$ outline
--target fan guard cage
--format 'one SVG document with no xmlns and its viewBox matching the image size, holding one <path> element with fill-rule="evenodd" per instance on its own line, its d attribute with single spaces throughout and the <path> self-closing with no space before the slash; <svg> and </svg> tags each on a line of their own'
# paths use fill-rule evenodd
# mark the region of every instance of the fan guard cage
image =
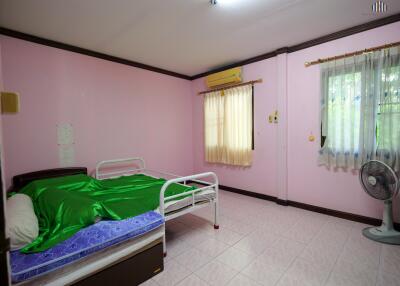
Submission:
<svg viewBox="0 0 400 286">
<path fill-rule="evenodd" d="M 391 199 L 397 195 L 399 187 L 398 182 L 398 178 L 395 172 L 386 164 L 380 161 L 375 160 L 371 160 L 363 165 L 360 170 L 360 182 L 365 192 L 371 196 L 379 200 L 387 200 Z"/>
</svg>

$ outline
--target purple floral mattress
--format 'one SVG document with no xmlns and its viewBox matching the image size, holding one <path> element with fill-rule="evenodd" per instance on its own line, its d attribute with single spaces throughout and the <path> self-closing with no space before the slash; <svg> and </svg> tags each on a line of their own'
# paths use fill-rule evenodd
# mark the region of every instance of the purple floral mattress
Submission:
<svg viewBox="0 0 400 286">
<path fill-rule="evenodd" d="M 151 211 L 141 215 L 123 220 L 117 221 L 101 221 L 85 228 L 76 233 L 75 235 L 59 244 L 45 251 L 37 253 L 24 254 L 19 251 L 12 251 L 10 255 L 12 281 L 16 283 L 39 276 L 72 263 L 89 255 L 112 245 L 140 236 L 157 228 L 164 223 L 162 216 L 155 212 Z"/>
</svg>

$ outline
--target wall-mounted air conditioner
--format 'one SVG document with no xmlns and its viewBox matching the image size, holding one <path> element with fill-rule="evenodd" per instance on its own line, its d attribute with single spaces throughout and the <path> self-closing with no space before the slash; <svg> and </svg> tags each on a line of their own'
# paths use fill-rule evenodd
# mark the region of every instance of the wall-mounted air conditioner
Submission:
<svg viewBox="0 0 400 286">
<path fill-rule="evenodd" d="M 206 77 L 206 83 L 209 88 L 213 88 L 221 86 L 229 85 L 239 83 L 243 82 L 242 81 L 242 68 L 240 67 L 236 67 L 238 68 L 234 68 L 220 72 L 212 74 Z"/>
</svg>

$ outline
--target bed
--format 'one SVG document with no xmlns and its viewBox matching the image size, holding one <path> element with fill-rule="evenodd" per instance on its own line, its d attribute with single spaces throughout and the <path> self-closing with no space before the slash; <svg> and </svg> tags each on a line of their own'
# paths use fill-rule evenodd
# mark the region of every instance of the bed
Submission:
<svg viewBox="0 0 400 286">
<path fill-rule="evenodd" d="M 219 213 L 218 206 L 218 179 L 215 173 L 211 172 L 200 173 L 187 176 L 181 176 L 174 174 L 151 169 L 147 168 L 144 159 L 139 157 L 134 158 L 127 158 L 101 161 L 96 165 L 95 176 L 97 179 L 102 180 L 113 178 L 119 178 L 125 176 L 131 176 L 137 174 L 142 174 L 154 178 L 162 178 L 166 179 L 165 183 L 162 185 L 159 196 L 159 207 L 155 210 L 163 216 L 165 221 L 173 219 L 201 208 L 213 205 L 214 228 L 219 229 L 218 217 Z M 176 184 L 186 186 L 199 185 L 200 187 L 193 189 L 171 196 L 166 196 L 166 192 L 170 186 Z M 167 254 L 166 239 L 164 234 L 164 256 Z"/>
<path fill-rule="evenodd" d="M 43 252 L 24 254 L 19 251 L 10 251 L 11 274 L 13 285 L 108 285 L 114 283 L 118 285 L 137 285 L 147 280 L 163 270 L 163 239 L 165 234 L 164 225 L 164 217 L 159 213 L 151 211 L 137 216 L 122 220 L 116 221 L 107 220 L 99 222 L 82 229 L 70 238 Z M 18 192 L 25 186 L 34 181 L 44 179 L 87 174 L 86 168 L 61 168 L 41 171 L 19 175 L 14 177 L 11 191 Z"/>
<path fill-rule="evenodd" d="M 166 255 L 165 227 L 164 222 L 201 208 L 212 205 L 214 217 L 214 228 L 218 230 L 218 180 L 216 175 L 210 172 L 181 177 L 174 174 L 147 169 L 144 160 L 140 158 L 123 159 L 103 161 L 97 164 L 94 178 L 88 177 L 86 168 L 68 168 L 47 170 L 20 175 L 13 178 L 13 186 L 12 191 L 18 192 L 22 189 L 29 189 L 31 185 L 43 185 L 46 180 L 56 181 L 60 178 L 77 178 L 81 175 L 94 183 L 101 192 L 110 187 L 117 187 L 116 191 L 120 193 L 119 184 L 125 184 L 125 188 L 132 189 L 130 182 L 139 179 L 158 183 L 158 187 L 151 190 L 156 196 L 156 203 L 153 208 L 138 215 L 121 220 L 102 220 L 80 230 L 71 237 L 41 252 L 26 254 L 16 251 L 11 252 L 11 269 L 13 283 L 19 285 L 87 285 L 116 283 L 120 285 L 137 285 L 163 270 L 163 261 L 162 257 Z M 49 193 L 55 195 L 54 189 L 47 184 Z M 143 188 L 142 193 L 146 195 L 151 191 Z M 119 197 L 108 190 L 113 199 Z M 194 184 L 201 185 L 194 188 Z"/>
</svg>

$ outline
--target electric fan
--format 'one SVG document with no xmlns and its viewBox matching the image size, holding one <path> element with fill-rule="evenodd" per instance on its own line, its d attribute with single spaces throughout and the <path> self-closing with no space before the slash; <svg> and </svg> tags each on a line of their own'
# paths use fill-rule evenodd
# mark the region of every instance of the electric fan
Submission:
<svg viewBox="0 0 400 286">
<path fill-rule="evenodd" d="M 382 225 L 378 227 L 368 227 L 363 230 L 363 235 L 372 240 L 389 244 L 400 244 L 400 232 L 396 231 L 393 226 L 393 221 L 392 200 L 398 194 L 399 188 L 399 180 L 395 172 L 386 164 L 380 161 L 372 160 L 363 165 L 361 168 L 359 178 L 362 186 L 366 193 L 375 198 L 384 201 L 384 210 L 382 222 Z"/>
</svg>

